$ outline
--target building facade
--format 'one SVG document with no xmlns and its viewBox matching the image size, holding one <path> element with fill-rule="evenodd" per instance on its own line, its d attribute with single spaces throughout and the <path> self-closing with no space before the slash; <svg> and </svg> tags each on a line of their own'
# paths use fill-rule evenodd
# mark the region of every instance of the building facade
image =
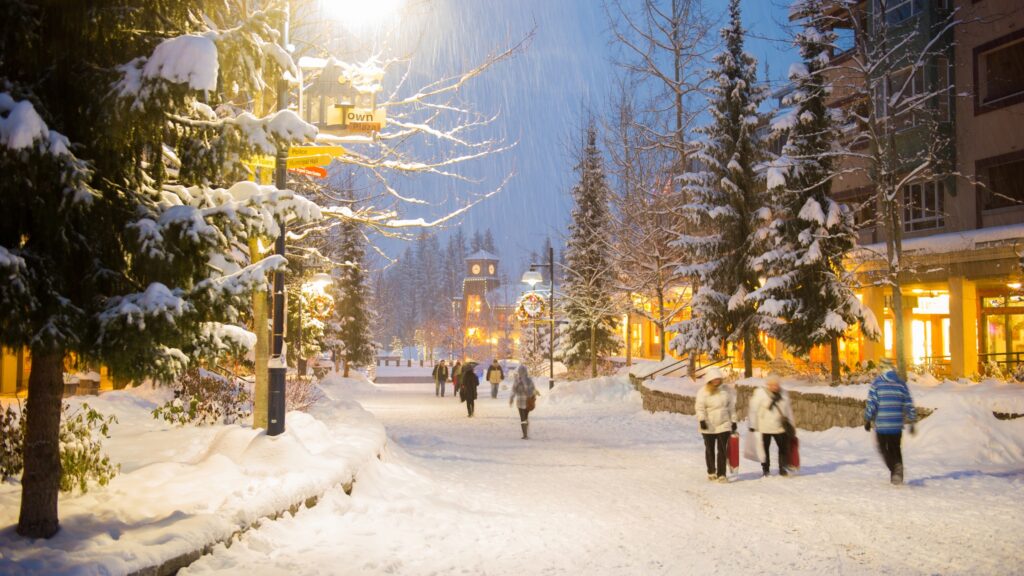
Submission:
<svg viewBox="0 0 1024 576">
<path fill-rule="evenodd" d="M 887 71 L 891 85 L 907 85 L 905 98 L 933 94 L 919 111 L 894 116 L 896 149 L 905 152 L 945 143 L 935 154 L 935 160 L 952 168 L 931 180 L 915 180 L 899 188 L 898 197 L 902 211 L 903 268 L 901 276 L 906 365 L 921 366 L 943 375 L 957 377 L 984 374 L 998 365 L 1004 373 L 1015 369 L 1024 354 L 1024 299 L 1021 292 L 1021 253 L 1024 249 L 1024 5 L 1015 0 L 903 1 L 860 3 L 861 30 L 883 20 L 896 35 L 914 33 L 917 40 L 904 47 L 910 61 L 932 37 L 939 40 L 925 65 Z M 862 249 L 851 263 L 856 269 L 862 302 L 873 311 L 884 334 L 876 343 L 852 333 L 845 343 L 861 361 L 893 358 L 895 331 L 891 290 L 879 282 L 886 267 L 885 230 L 878 223 L 879 201 L 863 167 L 848 158 L 833 186 L 833 196 L 857 208 Z M 865 82 L 842 65 L 843 59 L 856 57 L 852 51 L 834 56 L 833 107 L 891 106 L 889 95 L 881 95 L 868 102 L 858 88 Z M 945 33 L 935 32 L 955 22 Z"/>
<path fill-rule="evenodd" d="M 1006 375 L 1024 363 L 1024 82 L 1024 3 L 1014 0 L 863 0 L 851 10 L 837 4 L 837 49 L 830 60 L 831 107 L 864 115 L 871 107 L 894 126 L 894 148 L 903 156 L 932 146 L 935 160 L 944 166 L 940 177 L 914 180 L 898 189 L 897 199 L 902 212 L 903 271 L 901 276 L 906 365 L 922 367 L 944 376 L 967 377 L 999 370 Z M 841 361 L 848 366 L 894 358 L 895 331 L 891 289 L 884 281 L 887 262 L 884 227 L 879 224 L 880 206 L 865 157 L 870 143 L 857 137 L 866 127 L 852 122 L 843 132 L 854 153 L 844 159 L 832 184 L 832 195 L 855 210 L 861 248 L 847 264 L 856 274 L 858 298 L 875 314 L 883 337 L 873 342 L 854 329 L 839 343 Z M 895 38 L 911 38 L 892 61 L 887 86 L 906 86 L 905 98 L 934 95 L 915 111 L 887 115 L 891 94 L 867 94 L 867 81 L 851 63 L 865 32 L 884 23 Z M 644 314 L 629 314 L 629 329 L 622 335 L 629 341 L 633 357 L 658 358 L 662 336 Z M 811 352 L 809 362 L 827 365 L 831 350 L 824 346 Z M 762 335 L 764 346 L 774 357 L 787 356 L 780 345 Z M 923 66 L 907 64 L 934 38 Z"/>
</svg>

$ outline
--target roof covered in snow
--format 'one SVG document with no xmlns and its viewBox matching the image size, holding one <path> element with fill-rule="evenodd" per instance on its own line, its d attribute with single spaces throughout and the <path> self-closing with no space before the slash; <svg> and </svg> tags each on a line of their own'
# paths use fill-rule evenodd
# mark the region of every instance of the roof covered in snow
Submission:
<svg viewBox="0 0 1024 576">
<path fill-rule="evenodd" d="M 481 249 L 474 253 L 466 257 L 466 260 L 491 260 L 495 261 L 499 260 L 498 256 L 490 252 Z"/>
</svg>

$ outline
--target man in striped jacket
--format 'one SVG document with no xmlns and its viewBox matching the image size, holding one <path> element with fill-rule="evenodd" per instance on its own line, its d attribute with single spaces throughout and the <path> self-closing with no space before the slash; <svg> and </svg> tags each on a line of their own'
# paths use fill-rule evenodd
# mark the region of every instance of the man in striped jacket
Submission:
<svg viewBox="0 0 1024 576">
<path fill-rule="evenodd" d="M 895 371 L 890 370 L 877 378 L 871 385 L 864 414 L 865 430 L 870 431 L 873 423 L 876 431 L 878 446 L 885 462 L 890 471 L 892 484 L 898 485 L 903 483 L 903 468 L 901 448 L 902 431 L 905 419 L 909 424 L 909 431 L 912 436 L 915 431 L 914 426 L 917 416 L 908 387 Z"/>
</svg>

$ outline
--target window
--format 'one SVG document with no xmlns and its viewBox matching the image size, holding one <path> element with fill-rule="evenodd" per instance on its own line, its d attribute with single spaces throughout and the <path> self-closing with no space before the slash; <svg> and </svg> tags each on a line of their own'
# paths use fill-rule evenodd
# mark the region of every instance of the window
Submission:
<svg viewBox="0 0 1024 576">
<path fill-rule="evenodd" d="M 937 76 L 936 93 L 938 116 L 939 120 L 945 122 L 950 121 L 951 100 L 955 89 L 951 84 L 950 76 L 949 61 L 946 57 L 938 57 L 936 61 Z"/>
<path fill-rule="evenodd" d="M 1000 47 L 983 54 L 979 63 L 982 78 L 980 82 L 981 100 L 982 104 L 991 104 L 1003 99 L 1024 93 L 1024 40 L 1009 45 Z"/>
<path fill-rule="evenodd" d="M 985 167 L 981 169 L 979 175 L 984 186 L 984 209 L 988 210 L 1013 206 L 1018 206 L 1024 204 L 1024 158 L 1018 160 Z"/>
<path fill-rule="evenodd" d="M 883 78 L 879 84 L 877 103 L 879 117 L 885 118 L 893 114 L 892 121 L 896 131 L 900 131 L 922 124 L 923 117 L 920 104 L 915 101 L 925 93 L 925 82 L 924 67 L 920 66 L 915 69 L 911 66 L 892 73 L 887 80 Z M 899 96 L 897 101 L 893 103 L 893 95 Z"/>
<path fill-rule="evenodd" d="M 876 15 L 880 15 L 884 10 L 885 23 L 889 25 L 897 25 L 922 12 L 924 7 L 924 0 L 876 0 L 875 9 Z"/>
<path fill-rule="evenodd" d="M 903 190 L 904 230 L 908 232 L 944 227 L 944 185 L 940 182 L 928 182 L 905 185 Z"/>
<path fill-rule="evenodd" d="M 869 194 L 852 199 L 848 204 L 854 215 L 854 221 L 856 229 L 874 226 L 877 214 L 876 203 L 876 199 L 874 195 Z"/>
</svg>

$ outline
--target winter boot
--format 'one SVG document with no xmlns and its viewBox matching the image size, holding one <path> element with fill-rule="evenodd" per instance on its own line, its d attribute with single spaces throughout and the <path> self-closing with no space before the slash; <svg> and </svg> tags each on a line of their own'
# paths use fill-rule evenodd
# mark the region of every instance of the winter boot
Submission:
<svg viewBox="0 0 1024 576">
<path fill-rule="evenodd" d="M 894 465 L 893 471 L 891 475 L 891 483 L 894 485 L 903 485 L 903 467 L 901 463 L 898 463 Z"/>
<path fill-rule="evenodd" d="M 522 439 L 529 439 L 528 434 L 528 423 L 521 423 L 522 433 Z"/>
<path fill-rule="evenodd" d="M 770 475 L 769 470 L 769 466 L 765 464 L 762 464 L 762 473 L 763 477 L 767 477 Z"/>
</svg>

